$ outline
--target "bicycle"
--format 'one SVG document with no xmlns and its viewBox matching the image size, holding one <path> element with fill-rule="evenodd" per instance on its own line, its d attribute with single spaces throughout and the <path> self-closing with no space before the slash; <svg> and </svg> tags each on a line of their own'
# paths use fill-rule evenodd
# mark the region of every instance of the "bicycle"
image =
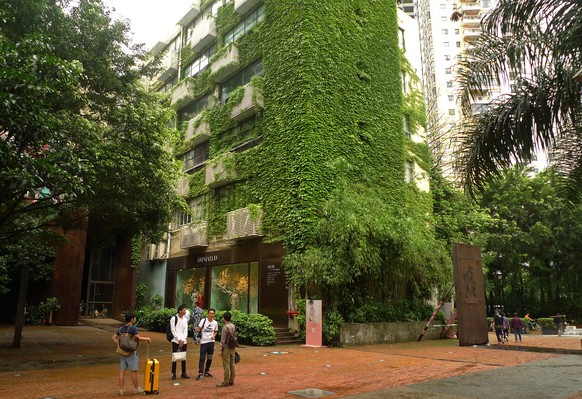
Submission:
<svg viewBox="0 0 582 399">
<path fill-rule="evenodd" d="M 542 328 L 541 327 L 537 322 L 537 320 L 530 320 L 528 323 L 529 329 L 539 331 L 541 331 Z"/>
</svg>

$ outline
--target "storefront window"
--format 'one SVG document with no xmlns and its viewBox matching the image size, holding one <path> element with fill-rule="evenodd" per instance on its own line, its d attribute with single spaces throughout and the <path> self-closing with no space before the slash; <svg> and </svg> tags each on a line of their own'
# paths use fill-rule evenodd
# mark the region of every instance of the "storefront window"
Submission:
<svg viewBox="0 0 582 399">
<path fill-rule="evenodd" d="M 205 268 L 196 268 L 194 269 L 190 269 L 182 270 L 177 273 L 176 296 L 176 302 L 178 305 L 183 304 L 187 305 L 190 310 L 196 301 L 200 301 L 200 307 L 204 309 L 206 307 L 204 287 L 205 287 Z"/>
<path fill-rule="evenodd" d="M 258 262 L 251 263 L 247 263 L 219 266 L 213 266 L 212 271 L 211 300 L 211 307 L 217 310 L 238 310 L 245 313 L 258 313 Z"/>
</svg>

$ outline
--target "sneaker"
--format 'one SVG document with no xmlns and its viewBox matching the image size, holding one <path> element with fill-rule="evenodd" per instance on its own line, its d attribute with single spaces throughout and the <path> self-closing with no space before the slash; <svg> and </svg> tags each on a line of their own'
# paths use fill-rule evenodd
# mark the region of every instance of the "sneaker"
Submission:
<svg viewBox="0 0 582 399">
<path fill-rule="evenodd" d="M 233 380 L 232 382 L 231 380 L 229 383 L 230 386 L 233 386 L 234 384 Z"/>
<path fill-rule="evenodd" d="M 138 388 L 134 390 L 134 394 L 142 394 L 144 393 L 144 389 L 142 387 L 138 387 Z"/>
<path fill-rule="evenodd" d="M 207 372 L 205 372 L 204 375 L 204 377 L 208 377 L 212 378 L 213 376 L 211 373 Z"/>
<path fill-rule="evenodd" d="M 174 372 L 172 375 L 172 378 L 170 379 L 175 380 L 176 379 L 176 375 Z"/>
<path fill-rule="evenodd" d="M 182 373 L 181 376 L 181 378 L 186 379 L 190 379 L 190 376 L 188 374 L 184 373 Z"/>
<path fill-rule="evenodd" d="M 125 395 L 125 392 L 122 388 L 119 392 L 119 395 Z"/>
<path fill-rule="evenodd" d="M 218 387 L 228 387 L 229 385 L 229 383 L 222 382 L 222 383 L 215 385 Z"/>
<path fill-rule="evenodd" d="M 196 380 L 201 380 L 205 377 L 204 376 L 203 374 L 199 374 L 196 378 Z"/>
</svg>

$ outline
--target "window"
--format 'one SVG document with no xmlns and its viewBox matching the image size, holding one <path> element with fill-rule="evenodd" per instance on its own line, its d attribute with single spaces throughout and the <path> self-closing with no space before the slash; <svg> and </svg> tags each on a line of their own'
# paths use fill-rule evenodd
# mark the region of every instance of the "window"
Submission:
<svg viewBox="0 0 582 399">
<path fill-rule="evenodd" d="M 411 138 L 410 125 L 410 119 L 409 115 L 405 115 L 404 118 L 404 131 L 405 135 L 407 138 Z"/>
<path fill-rule="evenodd" d="M 406 161 L 405 166 L 405 181 L 409 183 L 412 182 L 413 182 L 414 176 L 414 164 L 410 161 Z"/>
<path fill-rule="evenodd" d="M 265 5 L 261 4 L 253 10 L 246 15 L 237 25 L 224 34 L 224 44 L 226 45 L 237 40 L 240 37 L 250 30 L 255 25 L 260 22 L 264 19 L 264 6 Z"/>
<path fill-rule="evenodd" d="M 232 128 L 218 133 L 216 135 L 220 144 L 218 151 L 228 150 L 232 150 L 237 152 L 241 152 L 254 146 L 260 144 L 261 128 L 260 118 L 253 116 L 252 117 L 243 121 Z"/>
<path fill-rule="evenodd" d="M 447 55 L 444 55 L 444 59 L 447 61 L 450 61 L 451 57 L 449 54 L 445 54 Z"/>
<path fill-rule="evenodd" d="M 443 47 L 450 47 L 450 43 L 448 42 L 443 42 Z"/>
<path fill-rule="evenodd" d="M 459 41 L 456 42 L 456 47 L 459 48 L 461 47 L 461 42 Z"/>
<path fill-rule="evenodd" d="M 182 155 L 181 159 L 184 165 L 184 171 L 188 171 L 193 169 L 201 165 L 208 159 L 209 155 L 209 144 L 208 140 L 201 143 L 196 146 L 191 150 Z"/>
<path fill-rule="evenodd" d="M 446 85 L 448 88 L 452 88 L 453 86 L 453 81 L 447 81 Z"/>
<path fill-rule="evenodd" d="M 404 36 L 405 31 L 401 28 L 399 28 L 399 44 L 401 49 L 405 51 L 406 49 L 405 38 L 405 34 Z"/>
<path fill-rule="evenodd" d="M 448 101 L 453 102 L 454 100 L 454 96 L 452 95 L 448 95 Z"/>
<path fill-rule="evenodd" d="M 443 10 L 446 9 L 446 4 L 441 3 L 439 6 L 439 8 Z"/>
<path fill-rule="evenodd" d="M 442 29 L 442 34 L 447 35 L 448 35 L 448 29 Z"/>
<path fill-rule="evenodd" d="M 450 116 L 454 116 L 455 114 L 455 109 L 450 109 L 449 108 L 448 113 Z"/>
<path fill-rule="evenodd" d="M 230 93 L 238 87 L 243 86 L 250 82 L 251 78 L 254 76 L 262 76 L 264 72 L 262 65 L 262 61 L 263 60 L 259 59 L 238 72 L 234 75 L 225 81 L 220 85 L 220 99 L 223 104 L 229 99 Z"/>
<path fill-rule="evenodd" d="M 207 108 L 209 100 L 209 95 L 200 98 L 190 103 L 186 106 L 178 111 L 178 129 L 184 128 L 183 124 L 191 119 L 203 110 Z"/>
<path fill-rule="evenodd" d="M 441 16 L 441 22 L 447 22 L 447 17 L 445 16 Z"/>
<path fill-rule="evenodd" d="M 407 76 L 405 71 L 402 71 L 402 92 L 405 93 L 407 92 Z"/>
<path fill-rule="evenodd" d="M 215 54 L 216 50 L 216 46 L 212 44 L 212 46 L 203 51 L 200 55 L 186 66 L 184 72 L 185 76 L 194 77 L 198 74 L 203 71 L 208 67 L 209 63 L 209 59 Z"/>
<path fill-rule="evenodd" d="M 452 72 L 452 68 L 448 67 L 450 68 L 446 68 L 445 71 L 446 74 L 451 74 Z"/>
<path fill-rule="evenodd" d="M 454 31 L 455 35 L 457 35 L 461 32 L 460 31 L 459 29 L 455 29 Z"/>
<path fill-rule="evenodd" d="M 188 224 L 192 222 L 192 217 L 191 213 L 186 211 L 182 209 L 178 209 L 175 213 L 172 229 L 177 229 L 184 225 Z M 190 202 L 189 200 L 188 203 Z"/>
<path fill-rule="evenodd" d="M 189 204 L 192 211 L 192 221 L 207 220 L 207 199 L 208 199 L 206 195 L 203 195 L 196 197 L 189 201 Z"/>
<path fill-rule="evenodd" d="M 175 75 L 165 83 L 159 90 L 159 92 L 164 93 L 166 93 L 172 90 L 172 88 L 176 85 L 177 81 L 177 75 Z"/>
</svg>

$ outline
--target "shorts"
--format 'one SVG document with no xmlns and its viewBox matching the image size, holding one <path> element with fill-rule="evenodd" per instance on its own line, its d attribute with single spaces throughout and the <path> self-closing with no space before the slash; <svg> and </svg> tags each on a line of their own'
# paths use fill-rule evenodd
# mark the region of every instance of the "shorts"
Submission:
<svg viewBox="0 0 582 399">
<path fill-rule="evenodd" d="M 129 369 L 132 373 L 138 371 L 138 359 L 137 350 L 130 355 L 126 357 L 127 356 L 121 356 L 120 359 L 120 370 L 125 370 Z"/>
</svg>

